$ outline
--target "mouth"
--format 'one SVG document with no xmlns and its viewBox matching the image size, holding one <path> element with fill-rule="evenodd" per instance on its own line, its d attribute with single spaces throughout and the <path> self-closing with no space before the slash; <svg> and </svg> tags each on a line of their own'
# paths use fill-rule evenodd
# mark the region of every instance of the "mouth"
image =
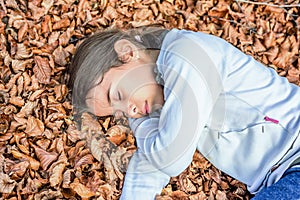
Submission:
<svg viewBox="0 0 300 200">
<path fill-rule="evenodd" d="M 148 104 L 147 100 L 145 101 L 144 110 L 144 114 L 147 115 L 150 113 L 150 108 Z"/>
</svg>

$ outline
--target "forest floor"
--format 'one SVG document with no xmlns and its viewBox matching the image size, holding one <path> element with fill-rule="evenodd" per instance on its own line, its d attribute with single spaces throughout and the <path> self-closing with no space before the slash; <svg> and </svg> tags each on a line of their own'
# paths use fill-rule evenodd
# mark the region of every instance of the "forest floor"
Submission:
<svg viewBox="0 0 300 200">
<path fill-rule="evenodd" d="M 223 38 L 247 54 L 251 55 L 267 66 L 275 69 L 279 75 L 286 77 L 290 82 L 299 85 L 300 81 L 299 72 L 300 67 L 299 48 L 300 33 L 299 29 L 300 19 L 300 0 L 251 1 L 245 0 L 207 0 L 203 1 L 185 0 L 147 0 L 143 1 L 123 0 L 0 0 L 0 154 L 0 199 L 106 199 L 119 199 L 127 165 L 131 156 L 136 149 L 133 134 L 127 126 L 127 119 L 115 120 L 111 117 L 96 118 L 88 114 L 82 115 L 81 130 L 76 128 L 70 95 L 70 91 L 66 88 L 66 68 L 77 46 L 83 38 L 107 27 L 128 28 L 154 24 L 160 24 L 169 29 L 173 27 L 209 33 Z M 157 199 L 218 200 L 249 199 L 250 195 L 244 184 L 218 170 L 197 151 L 190 166 L 178 176 L 171 179 Z"/>
</svg>

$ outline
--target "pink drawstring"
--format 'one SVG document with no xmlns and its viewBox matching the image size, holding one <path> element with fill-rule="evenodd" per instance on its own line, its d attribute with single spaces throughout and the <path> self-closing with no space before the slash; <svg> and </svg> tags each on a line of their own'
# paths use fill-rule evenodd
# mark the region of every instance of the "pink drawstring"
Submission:
<svg viewBox="0 0 300 200">
<path fill-rule="evenodd" d="M 264 119 L 265 121 L 269 121 L 274 123 L 277 124 L 279 123 L 279 121 L 275 119 L 271 118 L 267 116 L 265 116 Z"/>
</svg>

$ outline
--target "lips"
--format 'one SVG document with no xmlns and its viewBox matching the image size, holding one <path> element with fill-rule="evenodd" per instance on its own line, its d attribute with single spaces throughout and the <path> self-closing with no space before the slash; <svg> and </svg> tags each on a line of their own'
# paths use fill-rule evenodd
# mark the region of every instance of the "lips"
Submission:
<svg viewBox="0 0 300 200">
<path fill-rule="evenodd" d="M 147 115 L 150 113 L 150 110 L 147 100 L 145 101 L 144 110 L 144 114 Z"/>
</svg>

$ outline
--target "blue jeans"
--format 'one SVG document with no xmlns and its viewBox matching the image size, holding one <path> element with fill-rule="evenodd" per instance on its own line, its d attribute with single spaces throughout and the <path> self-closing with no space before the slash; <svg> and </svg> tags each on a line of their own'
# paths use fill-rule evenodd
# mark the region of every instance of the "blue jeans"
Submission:
<svg viewBox="0 0 300 200">
<path fill-rule="evenodd" d="M 300 200 L 300 167 L 295 167 L 287 170 L 279 181 L 269 187 L 268 187 L 264 189 L 254 196 L 251 200 Z"/>
</svg>

